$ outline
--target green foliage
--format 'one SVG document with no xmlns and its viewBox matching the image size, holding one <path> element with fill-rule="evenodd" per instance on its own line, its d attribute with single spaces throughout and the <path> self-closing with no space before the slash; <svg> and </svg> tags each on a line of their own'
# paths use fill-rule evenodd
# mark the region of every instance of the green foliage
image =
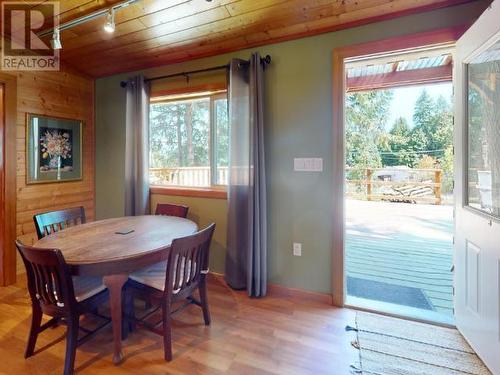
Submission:
<svg viewBox="0 0 500 375">
<path fill-rule="evenodd" d="M 444 156 L 441 160 L 441 167 L 443 171 L 442 182 L 442 192 L 451 192 L 453 189 L 453 172 L 454 170 L 453 165 L 454 161 L 453 150 L 453 145 L 449 145 L 445 151 Z"/>
<path fill-rule="evenodd" d="M 348 165 L 362 168 L 371 167 L 380 167 L 382 164 L 382 159 L 379 151 L 386 144 L 387 136 L 385 133 L 385 126 L 387 122 L 391 100 L 393 96 L 393 92 L 389 90 L 376 90 L 372 91 L 351 93 L 346 96 L 346 160 Z"/>
<path fill-rule="evenodd" d="M 416 168 L 421 169 L 432 169 L 436 168 L 439 163 L 438 162 L 434 157 L 427 155 L 423 155 L 425 156 L 421 157 L 416 166 Z"/>
<path fill-rule="evenodd" d="M 451 106 L 445 98 L 441 96 L 434 100 L 424 88 L 415 105 L 413 119 L 414 125 L 412 129 L 404 117 L 396 119 L 389 132 L 384 131 L 393 95 L 392 91 L 381 90 L 348 94 L 346 98 L 346 161 L 348 166 L 358 168 L 405 165 L 414 168 L 418 166 L 429 165 L 428 169 L 439 165 L 443 170 L 443 192 L 450 191 L 452 182 L 453 170 L 453 156 L 451 152 L 453 140 L 453 118 Z M 359 176 L 348 176 L 355 179 Z"/>
<path fill-rule="evenodd" d="M 175 102 L 153 103 L 150 107 L 150 167 L 155 168 L 184 167 L 209 166 L 210 157 L 210 98 Z M 227 165 L 229 145 L 227 110 L 227 102 L 224 98 L 216 101 L 217 135 L 221 134 L 217 138 L 217 159 L 220 165 Z"/>
<path fill-rule="evenodd" d="M 420 160 L 428 156 L 432 157 L 439 162 L 444 158 L 445 150 L 452 145 L 453 118 L 450 106 L 444 97 L 439 97 L 434 101 L 425 89 L 416 101 L 413 118 L 415 125 L 411 130 L 405 119 L 401 118 L 396 120 L 389 134 L 389 146 L 390 152 L 384 154 L 383 159 L 384 165 L 392 166 L 399 165 L 405 165 L 410 167 L 414 167 L 419 164 Z"/>
<path fill-rule="evenodd" d="M 410 135 L 411 131 L 407 121 L 405 118 L 399 117 L 401 118 L 396 119 L 393 126 L 388 135 L 388 141 L 389 147 L 387 147 L 386 152 L 382 152 L 382 161 L 384 166 L 409 165 L 411 161 L 410 145 L 411 140 Z"/>
<path fill-rule="evenodd" d="M 414 149 L 419 151 L 421 158 L 431 155 L 437 160 L 437 166 L 441 166 L 443 172 L 442 183 L 443 181 L 442 192 L 451 192 L 453 180 L 453 157 L 452 152 L 453 148 L 453 115 L 451 107 L 444 97 L 440 96 L 434 102 L 424 89 L 416 103 L 414 115 L 415 126 L 413 133 L 420 131 L 422 136 L 422 143 Z"/>
<path fill-rule="evenodd" d="M 416 102 L 413 118 L 415 126 L 413 132 L 421 131 L 425 140 L 418 151 L 431 151 L 435 153 L 440 153 L 439 157 L 444 156 L 444 151 L 448 146 L 452 144 L 453 120 L 452 113 L 450 106 L 444 97 L 440 96 L 435 102 L 424 89 Z"/>
<path fill-rule="evenodd" d="M 215 104 L 216 130 L 216 143 L 217 141 L 216 150 L 216 154 L 217 166 L 222 167 L 227 167 L 229 164 L 229 122 L 227 112 L 227 100 L 223 99 L 218 99 L 220 100 L 215 100 Z"/>
<path fill-rule="evenodd" d="M 436 106 L 434 101 L 425 89 L 424 89 L 417 100 L 415 104 L 413 119 L 415 125 L 414 130 L 421 130 L 426 138 L 426 143 L 424 147 L 428 146 L 430 140 L 429 136 L 435 128 L 435 112 Z"/>
</svg>

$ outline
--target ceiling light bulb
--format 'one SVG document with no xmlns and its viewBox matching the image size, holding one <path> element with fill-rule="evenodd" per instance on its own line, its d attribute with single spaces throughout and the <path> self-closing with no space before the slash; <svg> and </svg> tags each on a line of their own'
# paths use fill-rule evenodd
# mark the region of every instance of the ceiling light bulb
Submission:
<svg viewBox="0 0 500 375">
<path fill-rule="evenodd" d="M 53 36 L 51 41 L 51 45 L 54 50 L 57 50 L 62 49 L 62 44 L 60 38 L 60 31 L 58 27 L 56 27 L 53 32 Z"/>
<path fill-rule="evenodd" d="M 104 30 L 109 33 L 113 33 L 115 30 L 114 10 L 115 9 L 111 8 L 106 16 L 106 21 L 104 25 Z"/>
</svg>

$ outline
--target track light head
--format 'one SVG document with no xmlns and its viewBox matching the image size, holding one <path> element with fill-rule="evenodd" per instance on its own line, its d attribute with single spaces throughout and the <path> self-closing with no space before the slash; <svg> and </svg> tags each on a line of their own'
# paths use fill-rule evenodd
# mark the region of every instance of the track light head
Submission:
<svg viewBox="0 0 500 375">
<path fill-rule="evenodd" d="M 58 50 L 62 49 L 62 45 L 60 37 L 60 31 L 58 27 L 56 27 L 53 32 L 53 36 L 51 41 L 51 45 L 54 50 Z"/>
<path fill-rule="evenodd" d="M 113 8 L 111 8 L 107 14 L 106 16 L 106 20 L 104 26 L 104 30 L 109 33 L 113 33 L 115 30 L 115 13 Z"/>
</svg>

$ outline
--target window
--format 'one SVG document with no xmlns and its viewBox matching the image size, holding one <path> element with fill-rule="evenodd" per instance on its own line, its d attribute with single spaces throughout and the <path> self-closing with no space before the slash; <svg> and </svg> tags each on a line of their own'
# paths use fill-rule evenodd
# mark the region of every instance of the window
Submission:
<svg viewBox="0 0 500 375">
<path fill-rule="evenodd" d="M 500 159 L 499 148 L 500 142 L 499 138 L 500 112 L 498 104 L 500 100 L 500 41 L 498 41 L 485 51 L 481 53 L 468 64 L 468 105 L 467 109 L 468 121 L 467 134 L 468 138 L 467 175 L 467 202 L 469 206 L 497 218 L 500 218 Z"/>
<path fill-rule="evenodd" d="M 227 106 L 227 97 L 225 93 L 212 94 L 208 93 L 188 96 L 168 98 L 153 98 L 150 107 L 150 185 L 158 185 L 211 188 L 227 185 L 228 180 L 229 132 Z"/>
</svg>

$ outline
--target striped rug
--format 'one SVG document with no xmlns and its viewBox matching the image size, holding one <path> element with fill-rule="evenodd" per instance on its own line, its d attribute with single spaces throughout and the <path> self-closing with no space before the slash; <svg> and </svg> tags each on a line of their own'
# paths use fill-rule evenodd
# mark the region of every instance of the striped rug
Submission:
<svg viewBox="0 0 500 375">
<path fill-rule="evenodd" d="M 356 316 L 356 327 L 352 329 L 357 332 L 357 338 L 352 344 L 359 349 L 360 359 L 358 364 L 353 365 L 353 373 L 373 375 L 491 375 L 491 373 L 457 330 L 373 314 L 358 312 Z"/>
</svg>

